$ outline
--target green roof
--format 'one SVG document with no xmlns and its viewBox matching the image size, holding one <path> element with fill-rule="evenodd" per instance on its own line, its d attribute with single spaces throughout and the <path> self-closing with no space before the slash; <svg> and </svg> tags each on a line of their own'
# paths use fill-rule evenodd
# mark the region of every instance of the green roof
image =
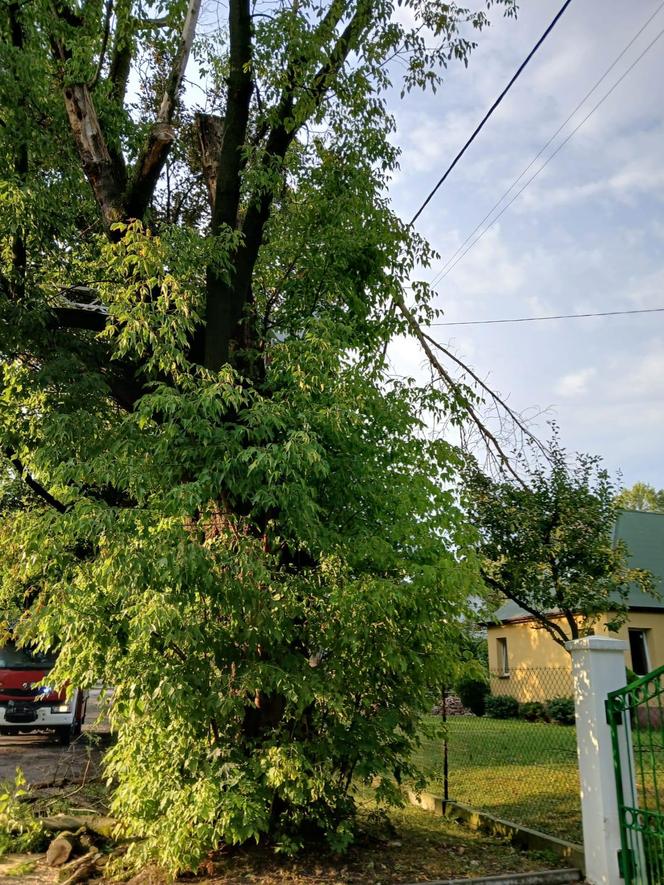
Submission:
<svg viewBox="0 0 664 885">
<path fill-rule="evenodd" d="M 641 511 L 623 510 L 619 515 L 614 528 L 614 540 L 623 540 L 629 552 L 629 566 L 636 568 L 642 568 L 651 572 L 656 578 L 656 590 L 663 596 L 662 600 L 645 593 L 636 586 L 630 590 L 627 601 L 630 608 L 664 609 L 664 513 L 658 513 Z M 528 613 L 512 601 L 508 601 L 495 612 L 495 618 L 501 622 L 529 617 Z"/>
</svg>

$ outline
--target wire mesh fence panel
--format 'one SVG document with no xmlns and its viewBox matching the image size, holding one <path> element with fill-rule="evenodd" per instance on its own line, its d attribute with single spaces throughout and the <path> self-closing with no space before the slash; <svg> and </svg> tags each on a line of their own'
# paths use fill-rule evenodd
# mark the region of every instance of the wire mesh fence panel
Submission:
<svg viewBox="0 0 664 885">
<path fill-rule="evenodd" d="M 523 669 L 511 672 L 509 680 L 502 674 L 490 674 L 491 695 L 486 698 L 487 714 L 479 717 L 464 709 L 456 697 L 448 695 L 443 714 L 446 738 L 426 738 L 417 758 L 427 775 L 430 789 L 441 796 L 543 832 L 576 842 L 581 842 L 581 809 L 571 676 L 568 670 Z M 445 743 L 447 747 L 447 779 L 445 775 Z M 505 690 L 506 684 L 512 688 L 511 693 Z"/>
</svg>

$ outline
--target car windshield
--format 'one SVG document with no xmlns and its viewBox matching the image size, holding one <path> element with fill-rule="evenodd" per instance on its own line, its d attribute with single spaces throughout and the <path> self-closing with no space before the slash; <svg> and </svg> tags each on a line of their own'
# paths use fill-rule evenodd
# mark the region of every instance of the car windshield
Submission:
<svg viewBox="0 0 664 885">
<path fill-rule="evenodd" d="M 0 649 L 0 669 L 19 670 L 37 670 L 50 669 L 55 663 L 56 654 L 50 653 L 42 653 L 26 648 L 17 648 L 14 643 L 10 642 Z"/>
</svg>

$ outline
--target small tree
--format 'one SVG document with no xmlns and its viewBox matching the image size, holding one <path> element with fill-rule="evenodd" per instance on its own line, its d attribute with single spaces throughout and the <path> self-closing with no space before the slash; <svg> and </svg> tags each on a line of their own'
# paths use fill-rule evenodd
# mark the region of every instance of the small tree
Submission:
<svg viewBox="0 0 664 885">
<path fill-rule="evenodd" d="M 577 453 L 571 465 L 554 426 L 548 465 L 536 459 L 534 466 L 525 465 L 526 478 L 522 483 L 512 480 L 495 481 L 474 467 L 468 471 L 465 484 L 467 509 L 479 533 L 478 549 L 483 577 L 487 586 L 515 602 L 561 645 L 588 632 L 601 616 L 609 613 L 608 628 L 615 631 L 626 619 L 629 586 L 637 585 L 647 592 L 653 592 L 653 578 L 647 571 L 628 567 L 628 551 L 624 543 L 613 539 L 613 530 L 618 510 L 613 482 L 598 456 Z"/>
</svg>

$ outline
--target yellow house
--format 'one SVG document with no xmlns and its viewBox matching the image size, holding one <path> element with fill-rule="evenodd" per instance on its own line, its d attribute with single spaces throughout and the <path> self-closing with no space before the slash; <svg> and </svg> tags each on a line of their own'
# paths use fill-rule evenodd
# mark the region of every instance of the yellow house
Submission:
<svg viewBox="0 0 664 885">
<path fill-rule="evenodd" d="M 496 613 L 496 623 L 488 625 L 488 649 L 492 693 L 514 695 L 520 702 L 572 695 L 571 657 L 562 646 L 554 641 L 545 629 L 538 626 L 535 619 L 513 602 L 506 602 Z M 664 598 L 659 599 L 634 588 L 628 596 L 629 614 L 626 623 L 615 633 L 610 633 L 603 618 L 592 627 L 594 633 L 627 640 L 628 644 L 625 660 L 626 665 L 639 676 L 664 664 Z M 656 576 L 658 592 L 664 597 L 664 513 L 622 511 L 616 522 L 613 538 L 623 540 L 630 552 L 630 566 L 650 570 Z"/>
</svg>

